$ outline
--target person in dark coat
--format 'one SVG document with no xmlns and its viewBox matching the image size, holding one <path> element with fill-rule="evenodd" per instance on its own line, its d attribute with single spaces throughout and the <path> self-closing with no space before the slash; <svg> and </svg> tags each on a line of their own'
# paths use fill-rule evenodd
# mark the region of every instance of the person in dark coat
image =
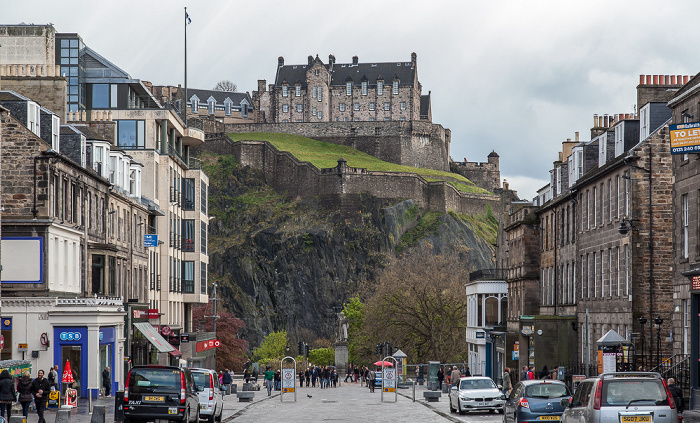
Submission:
<svg viewBox="0 0 700 423">
<path fill-rule="evenodd" d="M 44 370 L 38 370 L 38 375 L 32 383 L 31 387 L 31 391 L 34 396 L 34 400 L 36 407 L 37 413 L 39 417 L 38 423 L 46 423 L 44 416 L 44 412 L 48 399 L 48 395 L 50 388 L 48 380 L 44 378 Z"/>
<path fill-rule="evenodd" d="M 222 383 L 224 386 L 226 391 L 224 392 L 228 395 L 231 391 L 231 385 L 233 381 L 233 379 L 230 372 L 229 373 L 229 369 L 225 369 L 225 370 L 222 377 Z"/>
<path fill-rule="evenodd" d="M 11 377 L 9 371 L 6 369 L 0 373 L 0 416 L 5 416 L 5 410 L 7 413 L 7 422 L 11 421 L 10 420 L 12 404 L 16 401 L 16 392 L 14 382 Z"/>
<path fill-rule="evenodd" d="M 102 383 L 104 390 L 104 396 L 106 397 L 110 397 L 111 395 L 111 378 L 110 369 L 108 365 L 103 371 L 102 374 Z"/>
<path fill-rule="evenodd" d="M 22 411 L 24 418 L 28 417 L 29 407 L 33 400 L 32 391 L 32 380 L 30 376 L 30 372 L 26 369 L 22 374 L 18 381 L 16 390 L 19 392 L 19 396 L 18 400 L 22 407 Z"/>
<path fill-rule="evenodd" d="M 444 371 L 442 365 L 437 372 L 438 386 L 439 389 L 442 389 L 442 384 L 445 376 Z"/>
<path fill-rule="evenodd" d="M 683 411 L 683 393 L 681 388 L 675 384 L 675 378 L 668 378 L 667 382 L 669 391 L 673 397 L 679 414 Z"/>
</svg>

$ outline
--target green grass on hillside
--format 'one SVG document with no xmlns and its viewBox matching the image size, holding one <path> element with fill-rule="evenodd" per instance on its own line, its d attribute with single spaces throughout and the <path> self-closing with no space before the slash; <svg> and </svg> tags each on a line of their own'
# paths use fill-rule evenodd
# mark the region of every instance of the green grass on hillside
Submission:
<svg viewBox="0 0 700 423">
<path fill-rule="evenodd" d="M 429 181 L 443 180 L 449 182 L 459 191 L 473 193 L 488 193 L 488 191 L 476 186 L 466 178 L 458 174 L 430 169 L 413 167 L 389 163 L 350 147 L 315 140 L 297 135 L 277 133 L 229 133 L 229 137 L 234 141 L 245 140 L 260 140 L 268 141 L 281 151 L 287 151 L 291 153 L 301 161 L 308 161 L 319 169 L 336 167 L 339 158 L 343 157 L 351 167 L 364 168 L 371 171 L 398 172 L 408 172 L 420 175 Z"/>
</svg>

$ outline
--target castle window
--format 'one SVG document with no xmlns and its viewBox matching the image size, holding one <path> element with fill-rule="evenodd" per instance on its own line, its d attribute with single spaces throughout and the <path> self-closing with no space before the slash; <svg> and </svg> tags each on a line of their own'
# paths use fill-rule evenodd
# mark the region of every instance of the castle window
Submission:
<svg viewBox="0 0 700 423">
<path fill-rule="evenodd" d="M 383 81 L 377 81 L 377 95 L 382 95 L 383 93 Z"/>
<path fill-rule="evenodd" d="M 319 69 L 316 69 L 315 71 L 315 75 L 318 76 L 320 72 L 319 73 Z"/>
<path fill-rule="evenodd" d="M 300 95 L 301 97 L 301 86 L 297 84 L 295 87 L 295 96 L 299 97 Z"/>
<path fill-rule="evenodd" d="M 384 121 L 388 121 L 391 119 L 388 117 L 384 117 Z"/>
<path fill-rule="evenodd" d="M 362 95 L 367 95 L 368 93 L 368 83 L 367 81 L 363 81 L 362 84 Z"/>
<path fill-rule="evenodd" d="M 283 113 L 287 113 L 289 110 L 288 106 L 289 105 L 285 104 L 282 106 L 283 112 Z"/>
<path fill-rule="evenodd" d="M 346 121 L 348 121 L 348 117 L 344 117 L 344 121 L 348 122 Z"/>
<path fill-rule="evenodd" d="M 399 82 L 400 81 L 397 80 L 393 81 L 393 93 L 394 95 L 398 94 L 399 90 Z"/>
<path fill-rule="evenodd" d="M 302 112 L 303 110 L 303 106 L 302 104 L 298 104 L 297 107 L 297 112 Z"/>
<path fill-rule="evenodd" d="M 407 119 L 405 117 L 400 117 L 402 118 L 399 120 L 404 121 Z"/>
<path fill-rule="evenodd" d="M 314 107 L 312 110 L 312 115 L 316 115 L 317 113 L 317 108 Z"/>
<path fill-rule="evenodd" d="M 345 103 L 340 103 L 339 106 L 339 111 L 345 111 L 346 107 Z"/>
<path fill-rule="evenodd" d="M 389 102 L 385 102 L 384 105 L 384 110 L 388 111 L 389 109 L 390 111 L 390 104 Z"/>
<path fill-rule="evenodd" d="M 406 102 L 404 101 L 403 100 L 400 104 L 401 111 L 402 110 L 406 110 Z"/>
<path fill-rule="evenodd" d="M 317 96 L 317 87 L 315 86 L 313 87 L 312 88 L 312 98 L 316 98 Z"/>
<path fill-rule="evenodd" d="M 354 103 L 354 109 L 355 111 L 359 111 L 360 110 L 360 106 L 359 103 Z"/>
<path fill-rule="evenodd" d="M 324 112 L 320 111 L 318 113 L 318 118 L 321 119 L 323 118 L 323 113 Z"/>
<path fill-rule="evenodd" d="M 335 120 L 337 123 L 339 121 L 339 117 L 336 117 Z"/>
<path fill-rule="evenodd" d="M 287 119 L 283 120 L 283 123 L 289 123 L 289 121 L 290 120 Z"/>
<path fill-rule="evenodd" d="M 374 109 L 375 111 L 375 104 L 374 102 L 370 102 L 369 105 L 369 110 L 373 111 Z"/>
<path fill-rule="evenodd" d="M 346 95 L 351 96 L 352 94 L 352 82 L 346 82 Z"/>
<path fill-rule="evenodd" d="M 360 119 L 356 117 L 355 119 L 354 117 L 354 121 L 359 121 Z"/>
<path fill-rule="evenodd" d="M 287 85 L 283 85 L 282 89 L 282 93 L 283 97 L 287 97 L 288 95 L 288 87 Z"/>
<path fill-rule="evenodd" d="M 319 86 L 318 93 L 318 101 L 321 102 L 322 100 L 322 91 Z"/>
<path fill-rule="evenodd" d="M 372 117 L 368 120 L 372 121 L 376 120 Z"/>
</svg>

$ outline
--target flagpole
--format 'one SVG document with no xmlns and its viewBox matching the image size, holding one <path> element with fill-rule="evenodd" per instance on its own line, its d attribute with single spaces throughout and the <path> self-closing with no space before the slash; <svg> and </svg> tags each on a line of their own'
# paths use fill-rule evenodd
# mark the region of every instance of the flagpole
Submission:
<svg viewBox="0 0 700 423">
<path fill-rule="evenodd" d="M 188 15 L 185 6 L 185 20 L 184 24 L 185 28 L 184 35 L 184 86 L 185 88 L 183 105 L 185 121 L 185 128 L 187 128 L 188 122 L 187 118 L 188 110 L 187 111 L 188 103 L 187 66 L 187 30 L 186 32 Z"/>
</svg>

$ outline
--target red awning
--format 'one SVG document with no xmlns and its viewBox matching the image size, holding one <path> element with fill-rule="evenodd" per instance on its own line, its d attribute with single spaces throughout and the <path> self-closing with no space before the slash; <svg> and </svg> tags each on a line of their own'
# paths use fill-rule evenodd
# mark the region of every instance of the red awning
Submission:
<svg viewBox="0 0 700 423">
<path fill-rule="evenodd" d="M 179 357 L 183 355 L 183 353 L 176 348 L 174 346 L 172 351 L 168 351 L 170 352 L 168 353 L 174 357 Z"/>
</svg>

